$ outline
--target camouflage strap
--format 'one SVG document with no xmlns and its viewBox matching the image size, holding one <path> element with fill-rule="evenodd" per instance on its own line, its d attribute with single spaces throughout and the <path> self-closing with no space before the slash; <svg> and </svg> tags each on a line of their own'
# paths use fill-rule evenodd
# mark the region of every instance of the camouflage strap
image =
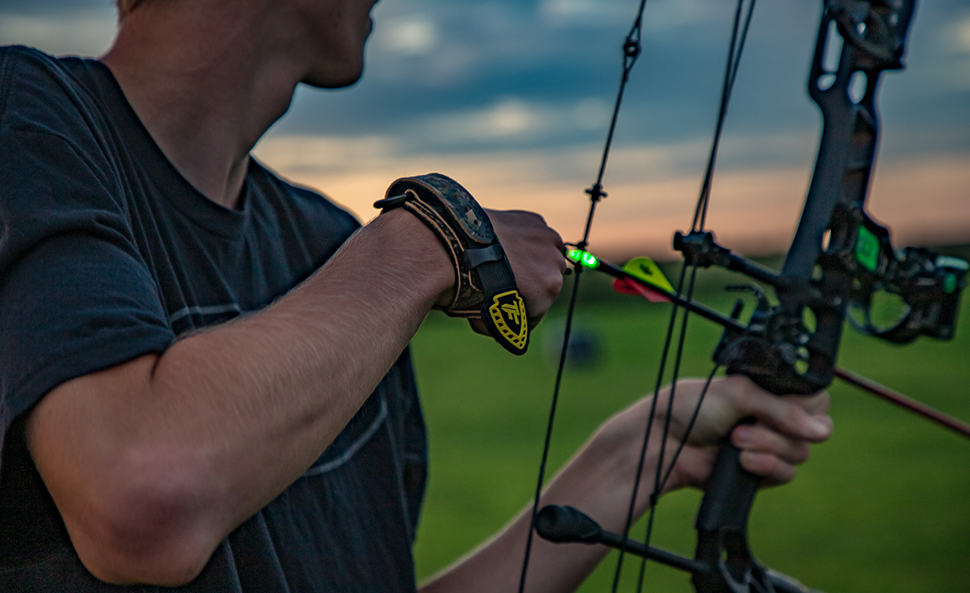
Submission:
<svg viewBox="0 0 970 593">
<path fill-rule="evenodd" d="M 385 198 L 373 204 L 384 212 L 401 206 L 416 216 L 433 231 L 445 248 L 454 266 L 456 277 L 455 289 L 450 303 L 442 308 L 450 316 L 481 319 L 494 339 L 513 354 L 524 354 L 527 350 L 529 334 L 528 318 L 524 301 L 518 292 L 513 272 L 487 214 L 466 189 L 450 178 L 437 173 L 398 179 L 388 188 Z"/>
</svg>

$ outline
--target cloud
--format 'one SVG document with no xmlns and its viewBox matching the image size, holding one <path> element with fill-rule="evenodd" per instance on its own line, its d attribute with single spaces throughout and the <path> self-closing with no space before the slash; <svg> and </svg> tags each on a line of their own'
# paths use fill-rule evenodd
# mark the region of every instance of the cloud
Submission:
<svg viewBox="0 0 970 593">
<path fill-rule="evenodd" d="M 377 214 L 370 205 L 395 177 L 438 171 L 455 177 L 489 207 L 504 209 L 538 210 L 568 240 L 578 240 L 589 204 L 584 191 L 594 180 L 601 146 L 592 144 L 484 152 L 439 150 L 382 136 L 361 138 L 282 136 L 266 140 L 257 153 L 267 164 L 292 179 L 324 191 L 365 221 Z M 636 251 L 664 257 L 670 254 L 671 233 L 688 225 L 697 196 L 709 145 L 706 139 L 658 144 L 615 147 L 604 184 L 609 195 L 598 210 L 592 239 L 597 252 L 622 257 Z M 709 223 L 724 244 L 748 253 L 783 250 L 790 241 L 808 188 L 816 140 L 813 134 L 796 135 L 780 133 L 772 136 L 737 137 L 724 149 L 742 154 L 737 161 L 722 167 L 715 178 Z M 901 244 L 966 242 L 970 211 L 965 205 L 965 189 L 970 186 L 970 170 L 965 165 L 968 155 L 939 153 L 883 160 L 875 175 L 868 209 L 893 229 L 893 237 Z M 530 111 L 521 104 L 512 109 L 506 104 L 511 123 Z M 785 162 L 757 158 L 775 153 L 790 153 Z M 912 197 L 916 195 L 933 195 L 932 204 Z"/>
<path fill-rule="evenodd" d="M 390 20 L 381 24 L 382 33 L 377 39 L 376 43 L 380 51 L 407 56 L 423 56 L 432 52 L 436 47 L 438 40 L 438 31 L 436 23 L 426 18 L 418 17 L 414 18 L 399 18 Z"/>
<path fill-rule="evenodd" d="M 539 13 L 541 17 L 552 24 L 561 24 L 580 23 L 588 25 L 592 22 L 607 24 L 623 22 L 633 17 L 633 7 L 627 3 L 617 2 L 605 2 L 601 0 L 541 0 L 539 7 Z"/>
<path fill-rule="evenodd" d="M 364 80 L 356 88 L 339 92 L 297 92 L 289 115 L 270 132 L 255 152 L 260 159 L 293 179 L 330 192 L 366 219 L 373 214 L 369 204 L 397 176 L 437 170 L 455 176 L 491 205 L 538 209 L 573 239 L 582 228 L 587 188 L 596 173 L 618 73 L 619 44 L 634 15 L 638 0 L 490 0 L 486 2 L 411 0 L 378 3 Z M 644 17 L 644 51 L 625 101 L 605 182 L 610 196 L 599 211 L 605 222 L 594 239 L 609 245 L 638 245 L 649 241 L 667 250 L 670 228 L 689 219 L 707 155 L 718 77 L 734 4 L 699 0 L 649 0 Z M 887 75 L 880 98 L 881 144 L 872 211 L 880 220 L 905 212 L 893 229 L 937 227 L 941 237 L 967 238 L 970 210 L 965 205 L 970 137 L 970 15 L 963 0 L 937 0 L 921 5 L 908 45 L 906 73 Z M 800 0 L 779 0 L 759 4 L 723 145 L 713 197 L 721 216 L 777 217 L 769 233 L 779 245 L 789 237 L 779 220 L 795 221 L 816 149 L 819 119 L 804 93 L 804 70 L 817 25 L 818 5 Z M 54 53 L 101 54 L 111 41 L 116 21 L 111 0 L 0 0 L 0 43 L 26 43 Z M 730 242 L 742 244 L 752 231 L 739 223 Z M 922 220 L 950 210 L 943 220 Z M 905 213 L 907 202 L 919 207 Z"/>
<path fill-rule="evenodd" d="M 958 17 L 948 24 L 944 26 L 943 31 L 940 33 L 939 38 L 943 51 L 950 54 L 970 57 L 970 12 L 962 17 Z"/>
<path fill-rule="evenodd" d="M 539 6 L 539 15 L 551 25 L 592 26 L 630 24 L 636 15 L 637 3 L 628 1 L 580 0 L 542 0 Z M 697 0 L 658 0 L 650 3 L 644 14 L 643 26 L 647 30 L 668 29 L 685 25 L 689 23 L 696 24 L 701 20 L 707 20 L 711 13 L 710 6 Z"/>
<path fill-rule="evenodd" d="M 970 12 L 964 12 L 962 16 L 957 16 L 952 21 L 944 26 L 939 36 L 940 53 L 947 57 L 935 65 L 938 72 L 938 78 L 947 86 L 955 90 L 965 92 L 970 91 Z"/>
<path fill-rule="evenodd" d="M 445 136 L 457 141 L 470 141 L 503 139 L 509 141 L 538 138 L 568 127 L 579 127 L 585 129 L 602 129 L 607 122 L 609 107 L 600 99 L 587 99 L 565 105 L 558 106 L 528 101 L 512 97 L 505 97 L 480 110 L 455 112 L 443 115 L 434 115 L 419 123 L 422 127 L 426 126 Z"/>
</svg>

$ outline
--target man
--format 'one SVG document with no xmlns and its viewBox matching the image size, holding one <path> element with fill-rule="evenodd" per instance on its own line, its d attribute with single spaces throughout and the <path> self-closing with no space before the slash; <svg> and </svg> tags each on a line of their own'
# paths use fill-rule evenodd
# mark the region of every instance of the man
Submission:
<svg viewBox="0 0 970 593">
<path fill-rule="evenodd" d="M 326 88 L 350 85 L 360 77 L 373 0 L 129 0 L 118 3 L 122 17 L 116 41 L 102 60 L 56 59 L 21 47 L 0 53 L 0 378 L 4 440 L 0 487 L 0 591 L 109 591 L 120 585 L 173 586 L 188 591 L 413 591 L 411 553 L 425 475 L 424 432 L 405 346 L 430 308 L 448 303 L 456 282 L 452 264 L 432 231 L 407 210 L 389 210 L 362 228 L 324 198 L 284 182 L 248 156 L 259 136 L 286 111 L 298 82 Z M 740 378 L 721 382 L 669 487 L 701 484 L 709 470 L 712 445 L 742 415 L 754 414 L 763 422 L 734 433 L 747 467 L 774 482 L 787 481 L 807 453 L 807 442 L 827 438 L 826 397 L 781 399 L 768 396 Z M 607 422 L 549 489 L 546 499 L 574 501 L 615 529 L 621 481 L 631 474 L 645 402 Z M 558 294 L 564 269 L 560 239 L 537 215 L 523 212 L 489 212 L 531 316 L 538 321 Z M 523 515 L 488 545 L 428 585 L 428 591 L 511 590 L 528 526 Z M 574 588 L 604 551 L 582 546 L 555 548 L 538 545 L 532 569 L 536 591 Z M 685 384 L 686 402 L 697 395 L 696 384 Z M 674 409 L 674 426 L 682 426 L 686 412 Z"/>
</svg>

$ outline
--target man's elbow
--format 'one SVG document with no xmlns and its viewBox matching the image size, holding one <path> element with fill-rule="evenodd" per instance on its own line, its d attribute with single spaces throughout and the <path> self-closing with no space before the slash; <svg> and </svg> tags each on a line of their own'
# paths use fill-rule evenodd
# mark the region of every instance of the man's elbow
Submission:
<svg viewBox="0 0 970 593">
<path fill-rule="evenodd" d="M 150 373 L 158 356 L 147 355 L 116 367 L 69 381 L 51 391 L 37 405 L 27 418 L 27 440 L 34 463 L 57 507 L 80 560 L 94 576 L 106 582 L 163 585 L 185 584 L 197 577 L 230 527 L 224 514 L 224 496 L 227 491 L 193 444 L 157 438 L 158 426 L 143 422 L 144 412 L 136 402 L 157 400 L 162 394 L 151 393 Z"/>
<path fill-rule="evenodd" d="M 145 554 L 141 552 L 133 553 L 128 550 L 115 549 L 99 544 L 91 546 L 74 546 L 83 565 L 94 577 L 103 582 L 115 585 L 148 585 L 164 587 L 176 587 L 188 584 L 197 578 L 206 564 L 207 559 L 200 561 L 200 557 L 190 558 L 181 554 L 159 553 Z"/>
<path fill-rule="evenodd" d="M 137 486 L 137 481 L 129 480 L 127 485 L 113 487 L 96 506 L 83 516 L 73 517 L 63 515 L 74 547 L 86 569 L 99 580 L 118 585 L 141 584 L 170 587 L 184 585 L 196 579 L 202 571 L 222 537 L 215 530 L 208 527 L 212 522 L 193 503 L 193 497 L 188 490 L 174 487 L 163 478 L 153 485 Z"/>
</svg>

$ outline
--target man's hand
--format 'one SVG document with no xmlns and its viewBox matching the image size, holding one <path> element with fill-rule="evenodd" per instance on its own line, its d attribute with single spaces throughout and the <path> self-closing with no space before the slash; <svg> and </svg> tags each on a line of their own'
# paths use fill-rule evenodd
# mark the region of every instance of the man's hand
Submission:
<svg viewBox="0 0 970 593">
<path fill-rule="evenodd" d="M 563 243 L 559 234 L 547 225 L 541 215 L 532 212 L 517 210 L 486 210 L 512 267 L 518 289 L 525 300 L 531 326 L 535 326 L 552 305 L 562 288 L 562 279 L 568 268 L 566 261 L 562 254 Z M 472 327 L 480 333 L 486 333 L 479 320 L 471 320 Z"/>
<path fill-rule="evenodd" d="M 832 419 L 828 416 L 829 396 L 824 392 L 809 396 L 777 396 L 764 391 L 744 376 L 732 376 L 715 380 L 711 385 L 695 424 L 663 491 L 669 491 L 685 486 L 702 487 L 710 474 L 721 437 L 729 432 L 732 442 L 741 449 L 740 462 L 745 469 L 762 477 L 765 485 L 777 485 L 791 481 L 795 474 L 795 466 L 809 459 L 809 444 L 825 441 L 832 433 Z M 652 397 L 643 399 L 610 419 L 600 431 L 600 436 L 607 436 L 612 444 L 632 450 L 634 446 L 623 442 L 635 442 L 638 450 Z M 677 385 L 666 450 L 672 453 L 683 438 L 703 385 L 703 380 L 681 380 Z M 660 393 L 650 446 L 658 444 L 668 412 L 669 386 Z M 732 427 L 744 416 L 757 419 L 754 424 Z M 652 487 L 652 475 L 645 484 L 647 491 Z"/>
<path fill-rule="evenodd" d="M 538 322 L 558 295 L 567 266 L 562 256 L 563 243 L 558 234 L 546 225 L 541 216 L 523 211 L 485 211 L 469 192 L 456 181 L 438 172 L 397 179 L 389 187 L 384 198 L 373 203 L 385 214 L 401 207 L 415 216 L 432 231 L 450 258 L 456 281 L 450 289 L 438 295 L 435 303 L 449 315 L 468 318 L 477 331 L 490 334 L 504 347 L 515 354 L 525 354 L 528 344 L 529 328 Z"/>
</svg>

